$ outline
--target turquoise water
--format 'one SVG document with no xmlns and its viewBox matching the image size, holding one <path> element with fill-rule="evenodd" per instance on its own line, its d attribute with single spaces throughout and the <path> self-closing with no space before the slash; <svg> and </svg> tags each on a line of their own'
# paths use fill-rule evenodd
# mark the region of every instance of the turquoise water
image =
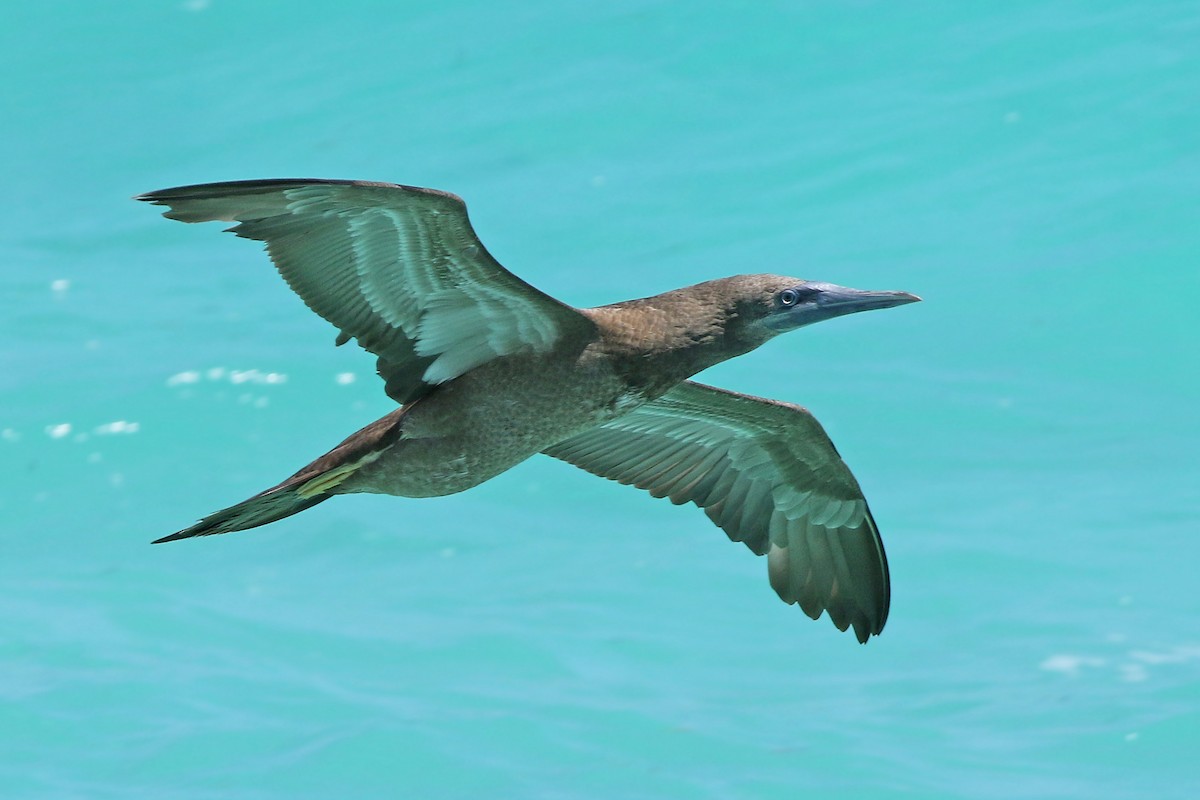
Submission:
<svg viewBox="0 0 1200 800">
<path fill-rule="evenodd" d="M 1200 321 L 1200 7 L 1193 2 L 597 4 L 589 10 L 558 4 L 138 2 L 10 4 L 0 31 L 0 151 L 6 200 L 0 220 L 0 469 L 0 797 L 19 798 L 535 797 L 540 798 L 959 797 L 1194 798 L 1200 790 L 1200 458 Z M 179 183 L 280 176 L 363 178 L 441 187 L 465 196 L 482 239 L 502 262 L 539 287 L 579 306 L 614 301 L 738 272 L 777 271 L 859 287 L 916 291 L 925 304 L 820 324 L 704 374 L 709 383 L 808 405 L 824 422 L 869 495 L 890 554 L 895 599 L 886 632 L 867 646 L 776 601 L 762 564 L 703 517 L 540 457 L 467 494 L 435 500 L 343 497 L 266 529 L 161 547 L 147 542 L 273 483 L 389 408 L 365 353 L 332 346 L 334 331 L 293 297 L 252 242 L 165 221 L 130 195 Z"/>
</svg>

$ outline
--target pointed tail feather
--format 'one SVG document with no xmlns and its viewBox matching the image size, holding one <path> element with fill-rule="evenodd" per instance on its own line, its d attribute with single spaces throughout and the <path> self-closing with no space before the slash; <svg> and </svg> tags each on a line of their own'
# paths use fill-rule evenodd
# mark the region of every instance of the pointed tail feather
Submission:
<svg viewBox="0 0 1200 800">
<path fill-rule="evenodd" d="M 309 508 L 333 496 L 331 493 L 321 492 L 314 494 L 302 491 L 303 483 L 284 483 L 232 506 L 213 513 L 191 526 L 176 533 L 154 540 L 154 544 L 195 537 L 239 531 L 271 523 Z"/>
<path fill-rule="evenodd" d="M 209 515 L 190 527 L 154 541 L 155 544 L 187 538 L 239 531 L 267 524 L 298 513 L 319 503 L 338 493 L 338 487 L 359 469 L 377 460 L 400 436 L 400 424 L 415 402 L 394 411 L 353 434 L 332 450 L 309 464 L 281 483 L 242 502 Z"/>
</svg>

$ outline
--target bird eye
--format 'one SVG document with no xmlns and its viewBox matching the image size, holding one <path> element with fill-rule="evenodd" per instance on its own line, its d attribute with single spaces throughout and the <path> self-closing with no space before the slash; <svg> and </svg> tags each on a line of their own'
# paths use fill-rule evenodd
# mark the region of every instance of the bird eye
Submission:
<svg viewBox="0 0 1200 800">
<path fill-rule="evenodd" d="M 788 307 L 795 305 L 799 300 L 799 293 L 794 289 L 784 289 L 778 296 L 779 303 L 783 306 Z"/>
</svg>

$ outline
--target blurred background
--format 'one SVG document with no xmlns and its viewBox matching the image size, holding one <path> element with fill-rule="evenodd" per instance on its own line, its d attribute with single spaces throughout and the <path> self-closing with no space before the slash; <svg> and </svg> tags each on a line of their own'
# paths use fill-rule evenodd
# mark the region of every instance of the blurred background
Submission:
<svg viewBox="0 0 1200 800">
<path fill-rule="evenodd" d="M 337 3 L 129 0 L 125 3 L 11 3 L 0 31 L 0 292 L 0 793 L 11 798 L 621 797 L 625 798 L 960 797 L 1192 798 L 1200 791 L 1199 372 L 1200 6 L 1192 2 L 831 3 Z M 263 177 L 359 178 L 431 186 L 463 195 L 481 238 L 501 262 L 536 286 L 576 306 L 612 302 L 740 272 L 774 271 L 864 288 L 912 290 L 926 303 L 824 323 L 703 374 L 708 383 L 810 406 L 867 491 L 890 555 L 895 600 L 886 632 L 865 646 L 775 599 L 763 561 L 731 542 L 702 515 L 538 457 L 471 492 L 437 500 L 343 497 L 266 529 L 161 547 L 147 542 L 271 485 L 391 407 L 363 351 L 332 347 L 335 331 L 292 295 L 254 242 L 164 220 L 129 196 L 177 184 Z"/>
</svg>

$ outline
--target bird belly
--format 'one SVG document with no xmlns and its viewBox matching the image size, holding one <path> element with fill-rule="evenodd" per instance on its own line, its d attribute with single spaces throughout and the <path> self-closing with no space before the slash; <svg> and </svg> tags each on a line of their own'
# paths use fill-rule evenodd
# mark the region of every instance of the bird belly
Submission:
<svg viewBox="0 0 1200 800">
<path fill-rule="evenodd" d="M 564 373 L 543 367 L 541 371 L 529 372 L 480 369 L 442 386 L 416 402 L 405 416 L 402 435 L 375 459 L 337 486 L 338 493 L 364 492 L 413 497 L 442 496 L 467 490 L 503 472 L 552 445 L 641 405 L 639 396 L 603 370 L 574 370 Z"/>
</svg>

